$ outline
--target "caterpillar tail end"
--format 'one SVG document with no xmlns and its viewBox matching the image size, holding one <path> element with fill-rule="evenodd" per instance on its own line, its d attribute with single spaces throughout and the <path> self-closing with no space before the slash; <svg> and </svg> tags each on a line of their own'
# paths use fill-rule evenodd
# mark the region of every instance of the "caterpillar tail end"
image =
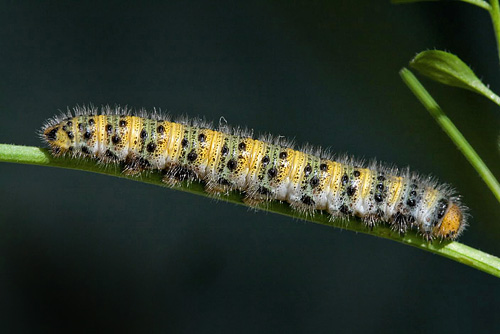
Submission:
<svg viewBox="0 0 500 334">
<path fill-rule="evenodd" d="M 51 148 L 54 155 L 60 155 L 68 151 L 71 147 L 73 134 L 71 130 L 64 131 L 63 127 L 56 125 L 47 125 L 41 132 L 41 137 L 49 146 Z"/>
</svg>

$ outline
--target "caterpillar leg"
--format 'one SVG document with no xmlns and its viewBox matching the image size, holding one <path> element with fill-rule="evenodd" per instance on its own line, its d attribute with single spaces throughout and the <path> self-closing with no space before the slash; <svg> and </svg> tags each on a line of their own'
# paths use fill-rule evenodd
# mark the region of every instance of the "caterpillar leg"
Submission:
<svg viewBox="0 0 500 334">
<path fill-rule="evenodd" d="M 124 174 L 128 176 L 137 176 L 141 174 L 145 169 L 137 165 L 130 165 L 126 164 L 122 172 Z"/>
<path fill-rule="evenodd" d="M 148 160 L 147 160 L 143 158 L 139 158 L 134 156 L 132 157 L 128 156 L 125 161 L 125 165 L 123 171 L 124 174 L 130 176 L 136 176 L 140 174 L 144 171 L 148 169 L 151 169 L 151 165 Z"/>
<path fill-rule="evenodd" d="M 265 201 L 266 200 L 262 198 L 258 198 L 246 196 L 243 198 L 243 202 L 247 205 L 253 208 L 257 208 L 261 206 Z"/>
<path fill-rule="evenodd" d="M 212 196 L 215 197 L 222 195 L 227 195 L 232 191 L 236 189 L 229 183 L 213 182 L 207 182 L 206 186 L 205 187 L 205 191 Z"/>
<path fill-rule="evenodd" d="M 304 214 L 307 216 L 314 216 L 316 212 L 315 208 L 313 203 L 307 204 L 306 204 L 302 202 L 292 202 L 291 201 L 290 206 L 293 210 L 297 211 L 302 214 Z"/>
<path fill-rule="evenodd" d="M 276 199 L 276 197 L 271 189 L 267 187 L 260 185 L 252 185 L 246 190 L 245 195 L 243 199 L 243 202 L 250 207 L 257 208 L 263 205 L 263 203 L 269 202 Z"/>
<path fill-rule="evenodd" d="M 165 174 L 162 179 L 162 182 L 166 184 L 166 185 L 170 187 L 174 187 L 178 186 L 181 182 L 179 179 L 170 174 Z"/>
<path fill-rule="evenodd" d="M 377 215 L 373 214 L 366 214 L 362 219 L 365 225 L 371 230 L 376 226 L 376 224 L 380 219 L 381 218 Z"/>
<path fill-rule="evenodd" d="M 198 180 L 198 176 L 192 171 L 186 168 L 182 167 L 166 167 L 162 172 L 164 175 L 161 181 L 172 187 L 178 186 L 181 182 L 186 181 L 190 182 L 191 181 Z"/>
<path fill-rule="evenodd" d="M 205 177 L 205 181 L 206 185 L 205 188 L 206 192 L 215 197 L 220 195 L 227 194 L 232 191 L 237 189 L 233 182 L 230 181 L 229 178 L 221 177 L 216 174 L 210 174 Z"/>
<path fill-rule="evenodd" d="M 404 236 L 409 227 L 408 218 L 404 215 L 403 214 L 398 212 L 398 213 L 394 214 L 392 218 L 390 223 L 391 225 L 391 229 L 398 232 L 400 235 Z"/>
</svg>

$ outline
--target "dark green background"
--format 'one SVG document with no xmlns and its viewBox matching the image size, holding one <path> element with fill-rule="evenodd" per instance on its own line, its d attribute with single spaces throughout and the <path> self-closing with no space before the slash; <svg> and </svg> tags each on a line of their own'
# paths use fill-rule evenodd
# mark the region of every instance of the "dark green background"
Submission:
<svg viewBox="0 0 500 334">
<path fill-rule="evenodd" d="M 139 108 L 159 107 L 175 115 L 202 116 L 217 123 L 222 115 L 230 124 L 250 127 L 258 133 L 268 132 L 368 159 L 374 158 L 429 174 L 456 186 L 471 210 L 472 218 L 461 242 L 500 256 L 500 212 L 498 203 L 474 170 L 400 80 L 398 72 L 419 51 L 436 48 L 457 53 L 493 90 L 500 91 L 500 71 L 488 13 L 474 6 L 451 2 L 395 6 L 386 1 L 207 1 L 145 2 L 1 1 L 0 10 L 0 142 L 41 146 L 36 131 L 48 117 L 77 104 L 119 104 Z M 500 280 L 445 258 L 382 239 L 326 227 L 158 187 L 82 172 L 0 163 L 0 325 L 2 332 L 42 332 L 58 329 L 86 332 L 95 331 L 209 333 L 301 332 L 494 332 L 500 330 Z M 424 79 L 425 85 L 499 178 L 500 164 L 497 143 L 499 132 L 499 109 L 485 99 L 467 91 L 441 86 Z"/>
</svg>

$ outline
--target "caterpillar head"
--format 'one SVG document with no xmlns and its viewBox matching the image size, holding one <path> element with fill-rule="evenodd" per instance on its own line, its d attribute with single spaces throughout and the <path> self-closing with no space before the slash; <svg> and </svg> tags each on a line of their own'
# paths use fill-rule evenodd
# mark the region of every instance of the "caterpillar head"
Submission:
<svg viewBox="0 0 500 334">
<path fill-rule="evenodd" d="M 453 240 L 457 239 L 466 226 L 465 217 L 464 213 L 460 205 L 452 201 L 450 201 L 442 218 L 441 223 L 437 225 L 434 229 L 433 233 L 434 235 L 443 239 L 449 239 Z"/>
</svg>

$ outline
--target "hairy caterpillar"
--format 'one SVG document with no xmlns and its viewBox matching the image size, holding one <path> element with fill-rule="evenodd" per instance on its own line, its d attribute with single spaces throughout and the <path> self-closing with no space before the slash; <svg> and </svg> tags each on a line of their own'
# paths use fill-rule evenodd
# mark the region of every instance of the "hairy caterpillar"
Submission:
<svg viewBox="0 0 500 334">
<path fill-rule="evenodd" d="M 199 180 L 204 183 L 207 191 L 214 194 L 235 190 L 243 192 L 247 203 L 256 206 L 263 201 L 274 200 L 287 201 L 294 209 L 308 211 L 325 210 L 334 218 L 350 215 L 358 216 L 370 227 L 381 221 L 390 224 L 392 228 L 402 233 L 411 228 L 418 229 L 426 240 L 437 238 L 456 240 L 466 226 L 465 208 L 449 187 L 407 171 L 401 172 L 394 168 L 387 168 L 373 162 L 368 167 L 363 167 L 346 158 L 335 161 L 319 152 L 295 150 L 278 139 L 263 138 L 256 140 L 247 132 L 221 125 L 217 131 L 200 120 L 182 120 L 175 122 L 162 119 L 158 114 L 148 115 L 143 112 L 136 117 L 126 108 L 110 108 L 76 107 L 74 112 L 49 120 L 41 132 L 42 137 L 49 145 L 54 155 L 68 154 L 74 157 L 94 157 L 105 163 L 120 163 L 124 165 L 124 173 L 136 174 L 146 170 L 158 169 L 165 172 L 164 182 L 172 184 L 181 180 Z"/>
</svg>

